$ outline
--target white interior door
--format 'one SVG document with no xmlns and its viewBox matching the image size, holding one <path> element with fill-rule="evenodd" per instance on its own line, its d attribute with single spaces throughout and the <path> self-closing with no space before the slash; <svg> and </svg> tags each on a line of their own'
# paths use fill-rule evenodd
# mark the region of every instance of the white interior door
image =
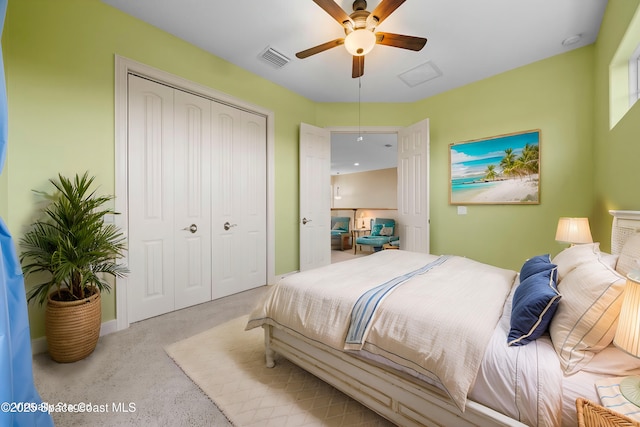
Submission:
<svg viewBox="0 0 640 427">
<path fill-rule="evenodd" d="M 429 244 L 429 172 L 428 168 L 429 162 L 429 120 L 426 119 L 399 131 L 398 136 L 398 204 L 400 247 L 405 250 L 428 253 L 430 249 Z"/>
<path fill-rule="evenodd" d="M 267 118 L 218 103 L 212 103 L 213 153 L 213 191 L 212 226 L 214 251 L 213 264 L 213 299 L 260 286 L 266 284 L 266 147 L 265 139 Z"/>
<path fill-rule="evenodd" d="M 174 189 L 175 275 L 175 309 L 183 308 L 211 300 L 211 221 L 211 101 L 201 97 L 175 89 L 174 94 Z"/>
<path fill-rule="evenodd" d="M 129 146 L 128 163 L 129 187 L 129 285 L 127 289 L 129 305 L 128 315 L 131 322 L 147 318 L 173 310 L 175 285 L 174 262 L 175 235 L 174 230 L 174 146 L 173 142 L 174 122 L 174 93 L 173 89 L 133 76 L 129 76 L 129 124 L 128 134 Z"/>
<path fill-rule="evenodd" d="M 330 155 L 331 147 L 329 130 L 301 123 L 300 128 L 299 146 L 300 224 L 300 270 L 302 271 L 330 264 L 331 260 L 330 227 L 331 190 L 330 185 Z"/>
<path fill-rule="evenodd" d="M 134 76 L 130 76 L 129 99 L 129 264 L 131 272 L 127 289 L 129 322 L 133 322 L 267 284 L 266 197 L 266 118 Z"/>
</svg>

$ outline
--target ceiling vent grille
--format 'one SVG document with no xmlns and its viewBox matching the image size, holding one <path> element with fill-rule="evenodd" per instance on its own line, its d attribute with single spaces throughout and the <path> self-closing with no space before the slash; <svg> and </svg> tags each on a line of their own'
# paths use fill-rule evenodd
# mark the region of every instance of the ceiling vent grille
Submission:
<svg viewBox="0 0 640 427">
<path fill-rule="evenodd" d="M 262 60 L 270 64 L 276 68 L 281 68 L 290 62 L 290 58 L 283 54 L 268 46 L 259 56 Z"/>
<path fill-rule="evenodd" d="M 432 61 L 428 61 L 403 73 L 397 76 L 409 87 L 414 87 L 427 81 L 440 77 L 442 73 L 436 65 Z"/>
</svg>

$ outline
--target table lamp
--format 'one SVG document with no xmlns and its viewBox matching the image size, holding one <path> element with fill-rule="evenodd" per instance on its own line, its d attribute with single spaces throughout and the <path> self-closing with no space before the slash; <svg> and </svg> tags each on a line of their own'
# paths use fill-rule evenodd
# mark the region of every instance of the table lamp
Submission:
<svg viewBox="0 0 640 427">
<path fill-rule="evenodd" d="M 640 359 L 640 270 L 634 270 L 628 274 L 623 296 L 624 297 L 614 341 L 614 345 L 629 354 Z M 640 406 L 640 376 L 629 376 L 620 381 L 620 391 L 625 398 L 637 406 Z"/>
<path fill-rule="evenodd" d="M 555 240 L 560 242 L 569 243 L 573 246 L 576 244 L 592 243 L 593 242 L 590 230 L 588 218 L 579 218 L 561 217 L 559 220 L 556 233 Z"/>
</svg>

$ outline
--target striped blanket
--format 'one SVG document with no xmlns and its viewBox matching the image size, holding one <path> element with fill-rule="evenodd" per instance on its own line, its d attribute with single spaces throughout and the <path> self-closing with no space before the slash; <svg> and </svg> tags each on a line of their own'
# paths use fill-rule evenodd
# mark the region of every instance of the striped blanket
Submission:
<svg viewBox="0 0 640 427">
<path fill-rule="evenodd" d="M 596 387 L 602 406 L 626 416 L 637 421 L 640 421 L 640 408 L 626 399 L 620 392 L 620 381 L 625 377 L 613 377 L 611 378 L 603 379 L 596 381 Z"/>
<path fill-rule="evenodd" d="M 351 321 L 345 342 L 344 350 L 361 350 L 375 314 L 385 296 L 404 283 L 413 277 L 419 274 L 424 274 L 433 268 L 445 262 L 448 257 L 442 256 L 420 268 L 398 276 L 388 281 L 365 292 L 357 301 L 353 308 L 351 315 Z"/>
<path fill-rule="evenodd" d="M 419 375 L 429 378 L 446 392 L 460 409 L 464 411 L 467 395 L 477 375 L 481 360 L 502 312 L 504 304 L 516 277 L 516 272 L 499 268 L 457 256 L 441 257 L 404 251 L 382 251 L 372 255 L 288 276 L 270 290 L 263 300 L 250 315 L 247 329 L 267 324 L 295 332 L 311 340 L 321 342 L 337 350 L 344 351 L 346 341 L 368 353 L 383 357 Z M 355 310 L 366 313 L 364 323 L 356 322 L 356 334 L 347 338 Z M 372 294 L 378 294 L 375 311 L 356 307 L 358 300 L 367 301 Z"/>
</svg>

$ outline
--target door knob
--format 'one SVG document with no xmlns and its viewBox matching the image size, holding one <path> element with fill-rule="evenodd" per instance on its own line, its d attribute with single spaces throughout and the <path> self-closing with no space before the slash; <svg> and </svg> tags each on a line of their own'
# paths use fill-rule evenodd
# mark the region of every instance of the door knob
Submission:
<svg viewBox="0 0 640 427">
<path fill-rule="evenodd" d="M 308 220 L 305 218 L 302 219 L 302 224 L 305 225 L 309 222 L 313 221 L 310 219 Z"/>
<path fill-rule="evenodd" d="M 230 224 L 229 222 L 225 222 L 223 226 L 224 228 L 224 230 L 228 230 L 232 227 L 236 227 L 238 225 L 236 224 Z"/>
<path fill-rule="evenodd" d="M 187 230 L 191 232 L 192 233 L 196 233 L 197 231 L 197 226 L 196 224 L 192 224 L 188 227 L 183 228 L 183 230 Z"/>
</svg>

